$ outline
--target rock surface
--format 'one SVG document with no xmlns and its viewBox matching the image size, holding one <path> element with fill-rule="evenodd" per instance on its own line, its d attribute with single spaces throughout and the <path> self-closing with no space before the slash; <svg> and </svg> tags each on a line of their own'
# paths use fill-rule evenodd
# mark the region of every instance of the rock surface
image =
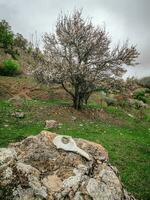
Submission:
<svg viewBox="0 0 150 200">
<path fill-rule="evenodd" d="M 108 163 L 108 155 L 105 149 L 101 145 L 81 139 L 73 139 L 67 136 L 62 136 L 46 131 L 42 131 L 38 136 L 31 136 L 18 143 L 11 144 L 8 148 L 0 148 L 0 199 L 15 200 L 41 200 L 39 199 L 56 200 L 128 200 L 135 199 L 130 195 L 129 195 L 123 187 L 117 175 L 117 170 Z"/>
</svg>

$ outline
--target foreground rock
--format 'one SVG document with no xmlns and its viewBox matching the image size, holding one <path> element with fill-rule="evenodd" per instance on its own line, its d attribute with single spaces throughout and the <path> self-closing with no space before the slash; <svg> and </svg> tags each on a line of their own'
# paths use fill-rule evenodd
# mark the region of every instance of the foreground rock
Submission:
<svg viewBox="0 0 150 200">
<path fill-rule="evenodd" d="M 124 189 L 117 175 L 117 170 L 108 163 L 108 155 L 104 148 L 100 145 L 80 139 L 73 139 L 70 137 L 57 135 L 47 131 L 42 131 L 39 135 L 26 138 L 21 142 L 12 144 L 7 148 L 0 148 L 0 199 L 23 200 L 45 199 L 50 200 L 102 200 L 129 200 L 134 199 Z"/>
</svg>

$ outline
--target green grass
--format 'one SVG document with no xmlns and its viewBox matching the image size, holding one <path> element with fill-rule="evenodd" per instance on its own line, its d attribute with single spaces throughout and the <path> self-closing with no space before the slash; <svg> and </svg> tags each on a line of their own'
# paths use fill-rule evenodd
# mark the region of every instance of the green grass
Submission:
<svg viewBox="0 0 150 200">
<path fill-rule="evenodd" d="M 87 119 L 87 120 L 76 119 L 78 120 L 74 122 L 60 121 L 64 124 L 59 128 L 52 129 L 49 131 L 57 132 L 55 133 L 70 135 L 74 137 L 79 137 L 102 144 L 108 151 L 111 164 L 115 166 L 119 169 L 120 175 L 123 182 L 128 191 L 132 193 L 135 197 L 139 199 L 148 200 L 150 196 L 149 188 L 150 182 L 150 126 L 149 121 L 150 111 L 146 110 L 142 112 L 143 118 L 138 117 L 142 115 L 137 113 L 141 112 L 134 110 L 124 111 L 123 109 L 115 107 L 108 107 L 103 109 L 105 109 L 107 113 L 111 114 L 112 118 L 124 120 L 122 121 L 126 122 L 122 125 L 118 124 L 109 123 L 96 120 Z M 50 107 L 60 106 L 62 107 L 70 104 L 62 100 L 53 100 L 49 101 L 35 100 L 30 101 L 25 101 L 19 106 L 15 106 L 6 101 L 0 101 L 0 146 L 3 147 L 7 146 L 11 142 L 19 141 L 29 135 L 33 135 L 37 134 L 44 129 L 44 123 L 45 119 L 55 119 L 51 112 L 50 114 L 47 110 L 52 108 Z M 15 111 L 23 111 L 25 114 L 25 118 L 21 119 L 17 119 L 11 115 Z M 96 109 L 100 107 L 95 104 L 94 106 L 90 105 L 90 107 Z M 131 118 L 127 113 L 133 114 L 135 118 Z M 57 118 L 59 120 L 59 114 Z"/>
<path fill-rule="evenodd" d="M 33 106 L 54 106 L 58 105 L 61 106 L 65 106 L 70 105 L 70 101 L 67 101 L 58 99 L 44 100 L 39 100 L 33 99 L 35 100 L 25 100 L 24 103 L 25 106 L 30 106 L 28 107 Z"/>
<path fill-rule="evenodd" d="M 102 123 L 83 123 L 82 128 L 78 123 L 73 125 L 66 125 L 62 126 L 60 130 L 54 129 L 57 133 L 70 135 L 74 137 L 79 137 L 93 141 L 101 144 L 108 150 L 109 154 L 110 162 L 118 168 L 123 182 L 129 191 L 131 191 L 136 197 L 145 199 L 149 199 L 149 186 L 150 182 L 149 178 L 150 168 L 149 155 L 148 148 L 150 140 L 149 133 L 147 128 L 140 127 L 140 126 L 132 128 L 122 127 L 118 127 Z"/>
</svg>

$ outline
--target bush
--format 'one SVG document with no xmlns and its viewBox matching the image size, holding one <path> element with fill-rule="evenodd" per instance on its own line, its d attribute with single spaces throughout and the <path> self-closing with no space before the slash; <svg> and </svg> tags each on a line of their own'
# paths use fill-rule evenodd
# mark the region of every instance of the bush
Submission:
<svg viewBox="0 0 150 200">
<path fill-rule="evenodd" d="M 150 89 L 149 88 L 145 88 L 145 93 L 150 93 Z"/>
<path fill-rule="evenodd" d="M 143 103 L 143 101 L 139 100 L 135 100 L 135 108 L 139 109 L 142 108 L 147 108 L 147 104 Z"/>
<path fill-rule="evenodd" d="M 113 98 L 106 97 L 105 99 L 105 103 L 106 102 L 108 106 L 116 106 L 117 104 L 117 100 Z"/>
<path fill-rule="evenodd" d="M 17 75 L 21 73 L 21 70 L 19 65 L 18 62 L 12 59 L 8 59 L 8 60 L 3 61 L 0 66 L 0 75 L 7 76 L 13 76 Z"/>
<path fill-rule="evenodd" d="M 134 99 L 136 99 L 140 101 L 144 101 L 142 102 L 147 103 L 147 99 L 145 95 L 146 94 L 146 90 L 143 88 L 144 89 L 139 89 L 135 91 L 133 95 Z"/>
<path fill-rule="evenodd" d="M 126 100 L 118 100 L 117 104 L 121 107 L 124 107 L 122 108 L 126 107 L 130 107 L 129 102 Z"/>
</svg>

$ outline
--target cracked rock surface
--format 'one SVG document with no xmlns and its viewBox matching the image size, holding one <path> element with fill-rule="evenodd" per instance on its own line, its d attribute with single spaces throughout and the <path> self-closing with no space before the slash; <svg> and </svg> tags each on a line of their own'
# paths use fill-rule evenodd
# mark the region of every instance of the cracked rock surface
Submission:
<svg viewBox="0 0 150 200">
<path fill-rule="evenodd" d="M 105 149 L 101 145 L 81 139 L 76 139 L 66 136 L 57 135 L 47 131 L 42 131 L 38 136 L 31 136 L 18 143 L 11 144 L 8 148 L 0 148 L 0 199 L 15 200 L 38 200 L 42 199 L 53 200 L 130 200 L 134 199 L 124 188 L 117 174 L 117 170 L 108 163 L 108 155 Z"/>
</svg>

